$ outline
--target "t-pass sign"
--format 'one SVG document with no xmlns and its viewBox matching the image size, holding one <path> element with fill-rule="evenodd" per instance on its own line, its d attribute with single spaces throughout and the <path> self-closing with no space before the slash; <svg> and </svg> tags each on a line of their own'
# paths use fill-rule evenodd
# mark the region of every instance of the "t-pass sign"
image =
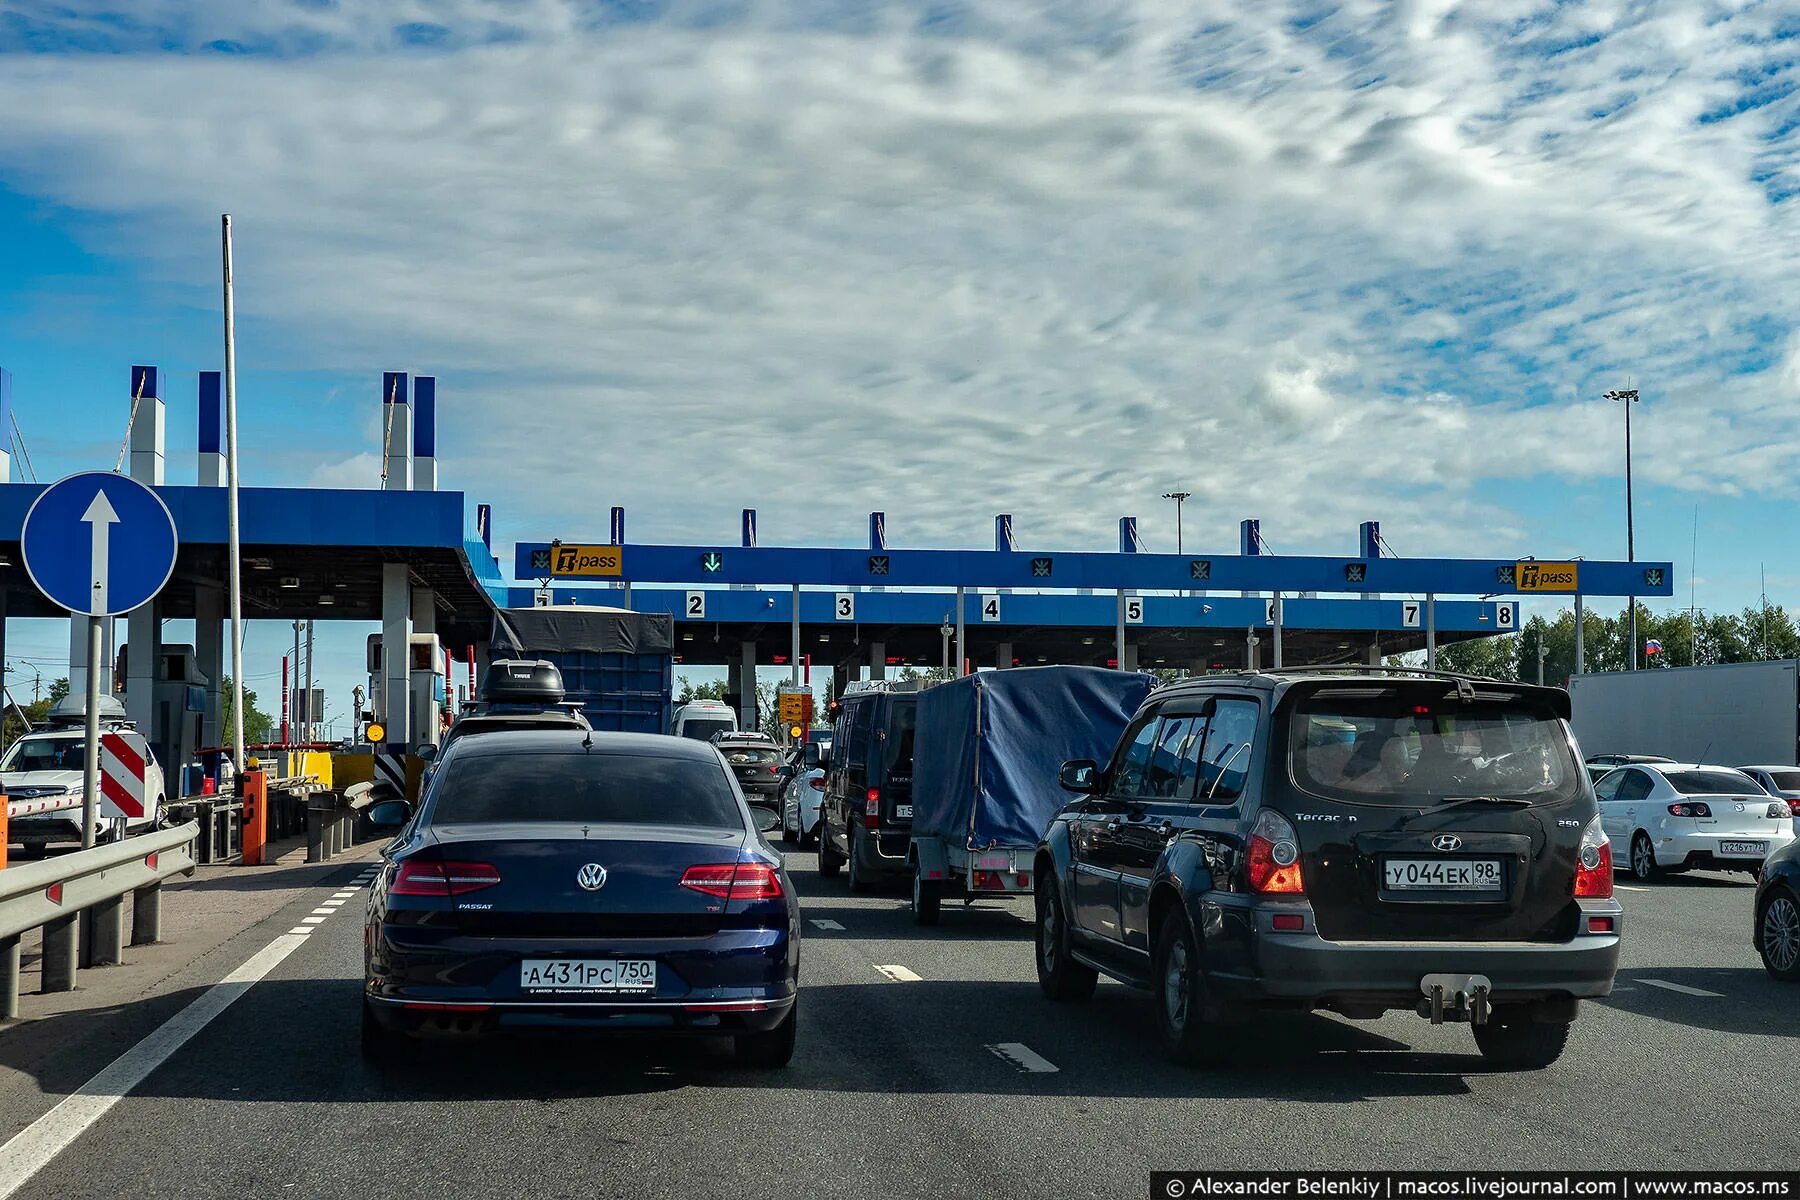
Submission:
<svg viewBox="0 0 1800 1200">
<path fill-rule="evenodd" d="M 622 574 L 622 550 L 616 546 L 574 545 L 562 544 L 551 548 L 551 573 L 556 576 L 618 576 Z"/>
<path fill-rule="evenodd" d="M 1574 592 L 1578 590 L 1578 562 L 1552 562 L 1526 561 L 1516 563 L 1516 591 L 1521 592 Z"/>
</svg>

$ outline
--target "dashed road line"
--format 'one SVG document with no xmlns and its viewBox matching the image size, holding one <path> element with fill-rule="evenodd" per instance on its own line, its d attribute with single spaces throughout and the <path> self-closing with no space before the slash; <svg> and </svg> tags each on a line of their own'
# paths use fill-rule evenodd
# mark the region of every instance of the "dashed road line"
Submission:
<svg viewBox="0 0 1800 1200">
<path fill-rule="evenodd" d="M 1690 996 L 1708 998 L 1723 998 L 1725 994 L 1658 979 L 1640 977 L 1637 981 L 1643 984 Z"/>
<path fill-rule="evenodd" d="M 825 931 L 844 931 L 845 927 L 837 921 L 828 919 L 810 919 L 810 923 L 817 929 Z"/>
<path fill-rule="evenodd" d="M 910 982 L 921 981 L 921 977 L 907 967 L 894 964 L 875 964 L 875 969 L 891 981 L 900 982 Z"/>
<path fill-rule="evenodd" d="M 1009 1062 L 1023 1073 L 1059 1073 L 1059 1068 L 1021 1043 L 1002 1043 L 1000 1044 L 988 1044 L 985 1048 L 1003 1060 Z"/>
<path fill-rule="evenodd" d="M 324 916 L 310 915 L 301 919 L 302 925 L 315 926 L 321 924 L 328 918 Z"/>
</svg>

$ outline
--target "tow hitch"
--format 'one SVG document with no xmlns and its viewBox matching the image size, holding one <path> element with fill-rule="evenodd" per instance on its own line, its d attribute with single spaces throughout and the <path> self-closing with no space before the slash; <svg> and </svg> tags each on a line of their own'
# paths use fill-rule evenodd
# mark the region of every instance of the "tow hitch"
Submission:
<svg viewBox="0 0 1800 1200">
<path fill-rule="evenodd" d="M 1424 998 L 1417 1007 L 1420 1015 L 1428 1017 L 1433 1025 L 1448 1022 L 1466 1022 L 1475 1025 L 1485 1025 L 1489 1019 L 1491 981 L 1483 975 L 1440 974 L 1424 975 L 1420 985 Z"/>
</svg>

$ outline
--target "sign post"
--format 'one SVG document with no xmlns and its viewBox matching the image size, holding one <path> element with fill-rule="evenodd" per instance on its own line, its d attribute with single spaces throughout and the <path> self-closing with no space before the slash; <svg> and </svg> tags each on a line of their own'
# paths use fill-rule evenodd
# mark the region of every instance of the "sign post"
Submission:
<svg viewBox="0 0 1800 1200">
<path fill-rule="evenodd" d="M 43 490 L 26 513 L 21 540 L 26 569 L 33 583 L 52 603 L 89 618 L 82 843 L 84 849 L 92 847 L 100 786 L 99 667 L 103 653 L 102 620 L 129 612 L 153 600 L 172 574 L 177 552 L 176 526 L 168 509 L 156 492 L 130 478 L 110 472 L 87 472 L 68 477 Z"/>
</svg>

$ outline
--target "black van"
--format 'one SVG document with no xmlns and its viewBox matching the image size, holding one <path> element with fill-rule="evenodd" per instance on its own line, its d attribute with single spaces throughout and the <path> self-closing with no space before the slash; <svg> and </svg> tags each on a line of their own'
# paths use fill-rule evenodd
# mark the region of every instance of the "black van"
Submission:
<svg viewBox="0 0 1800 1200">
<path fill-rule="evenodd" d="M 1037 851 L 1037 963 L 1041 989 L 1054 1000 L 1086 1000 L 1100 972 L 1152 992 L 1161 1040 L 1172 1057 L 1191 1062 L 1229 1058 L 1242 1033 L 1229 1027 L 1259 1008 L 1326 1010 L 1363 1020 L 1397 1009 L 1471 1025 L 1479 1051 L 1501 1065 L 1541 1068 L 1560 1056 L 1581 999 L 1609 995 L 1619 955 L 1621 908 L 1613 898 L 1613 862 L 1592 789 L 1569 732 L 1566 691 L 1442 673 L 1382 668 L 1333 668 L 1210 676 L 1162 688 L 1148 696 L 1105 767 L 1086 761 L 1062 764 L 1061 785 L 1083 796 L 1060 813 Z"/>
<path fill-rule="evenodd" d="M 913 745 L 919 693 L 872 689 L 844 694 L 834 729 L 826 773 L 818 859 L 820 875 L 832 878 L 847 864 L 850 889 L 864 891 L 882 878 L 909 875 L 908 854 L 912 821 Z"/>
</svg>

